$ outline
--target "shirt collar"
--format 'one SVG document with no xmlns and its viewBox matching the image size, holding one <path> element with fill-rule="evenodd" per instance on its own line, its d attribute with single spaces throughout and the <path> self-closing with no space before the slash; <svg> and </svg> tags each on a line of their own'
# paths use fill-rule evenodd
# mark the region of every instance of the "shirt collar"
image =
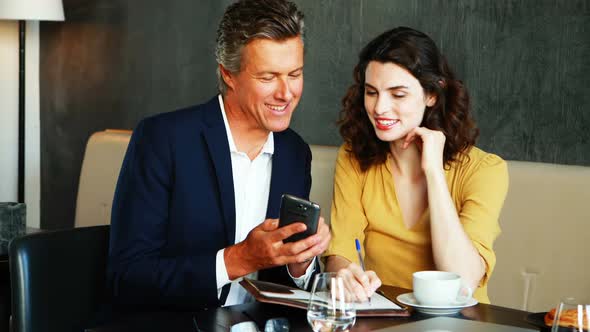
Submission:
<svg viewBox="0 0 590 332">
<path fill-rule="evenodd" d="M 229 125 L 227 118 L 225 109 L 222 95 L 219 93 L 218 98 L 219 104 L 221 111 L 227 135 L 230 152 L 239 152 L 235 144 Z M 270 132 L 265 143 L 264 144 L 261 150 L 261 153 L 267 153 L 272 155 L 274 152 L 274 139 L 273 132 Z"/>
</svg>

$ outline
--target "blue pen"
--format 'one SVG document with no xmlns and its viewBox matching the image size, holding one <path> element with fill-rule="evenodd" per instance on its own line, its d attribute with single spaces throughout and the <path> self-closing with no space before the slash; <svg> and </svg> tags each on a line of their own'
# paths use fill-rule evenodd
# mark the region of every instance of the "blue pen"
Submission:
<svg viewBox="0 0 590 332">
<path fill-rule="evenodd" d="M 362 257 L 361 250 L 360 241 L 357 239 L 355 239 L 355 243 L 357 252 L 360 265 L 364 272 L 365 270 L 366 272 L 365 268 L 364 261 Z M 371 298 L 369 296 L 368 300 L 370 304 L 371 301 Z"/>
<path fill-rule="evenodd" d="M 355 239 L 356 248 L 358 256 L 360 266 L 362 267 L 363 271 L 365 271 L 365 267 L 363 258 L 362 258 L 360 242 L 358 239 Z"/>
</svg>

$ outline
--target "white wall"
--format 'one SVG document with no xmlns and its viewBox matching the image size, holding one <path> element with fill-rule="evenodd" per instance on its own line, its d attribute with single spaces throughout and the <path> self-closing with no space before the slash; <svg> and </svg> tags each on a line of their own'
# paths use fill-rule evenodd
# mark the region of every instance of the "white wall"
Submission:
<svg viewBox="0 0 590 332">
<path fill-rule="evenodd" d="M 18 24 L 6 21 L 0 21 L 0 184 L 0 201 L 17 201 L 17 187 L 18 119 L 17 109 L 18 105 Z"/>
<path fill-rule="evenodd" d="M 0 21 L 0 201 L 17 201 L 18 149 L 18 21 Z M 27 205 L 27 226 L 40 228 L 40 137 L 39 104 L 39 26 L 38 22 L 27 22 L 26 47 L 26 86 L 25 103 L 26 107 L 25 166 L 25 201 Z"/>
</svg>

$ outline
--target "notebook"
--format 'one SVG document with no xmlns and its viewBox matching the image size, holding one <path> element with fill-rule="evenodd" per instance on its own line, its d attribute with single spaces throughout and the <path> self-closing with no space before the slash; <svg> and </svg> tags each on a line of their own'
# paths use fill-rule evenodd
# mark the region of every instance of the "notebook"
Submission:
<svg viewBox="0 0 590 332">
<path fill-rule="evenodd" d="M 537 329 L 530 329 L 492 323 L 468 320 L 464 319 L 448 317 L 437 317 L 428 319 L 378 330 L 376 332 L 396 332 L 400 331 L 409 332 L 471 332 L 475 331 L 480 332 L 537 332 Z"/>
<path fill-rule="evenodd" d="M 307 309 L 310 293 L 306 291 L 282 285 L 245 278 L 240 283 L 257 301 L 262 302 L 271 303 L 289 306 L 303 309 Z M 358 317 L 377 316 L 409 316 L 409 311 L 405 308 L 397 304 L 384 294 L 379 294 L 375 293 L 371 298 L 371 303 L 355 304 L 356 313 Z"/>
</svg>

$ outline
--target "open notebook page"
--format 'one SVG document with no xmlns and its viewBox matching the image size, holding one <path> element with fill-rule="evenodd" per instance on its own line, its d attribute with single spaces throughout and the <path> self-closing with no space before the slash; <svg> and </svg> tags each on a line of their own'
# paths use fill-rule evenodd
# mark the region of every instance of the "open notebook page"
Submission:
<svg viewBox="0 0 590 332">
<path fill-rule="evenodd" d="M 367 310 L 386 309 L 401 310 L 402 308 L 390 300 L 383 296 L 377 293 L 376 293 L 371 296 L 371 301 L 362 303 L 355 303 L 355 310 Z M 266 297 L 275 298 L 287 299 L 308 302 L 310 297 L 310 293 L 306 291 L 300 290 L 291 290 L 292 294 L 279 293 L 262 291 L 260 293 Z"/>
</svg>

